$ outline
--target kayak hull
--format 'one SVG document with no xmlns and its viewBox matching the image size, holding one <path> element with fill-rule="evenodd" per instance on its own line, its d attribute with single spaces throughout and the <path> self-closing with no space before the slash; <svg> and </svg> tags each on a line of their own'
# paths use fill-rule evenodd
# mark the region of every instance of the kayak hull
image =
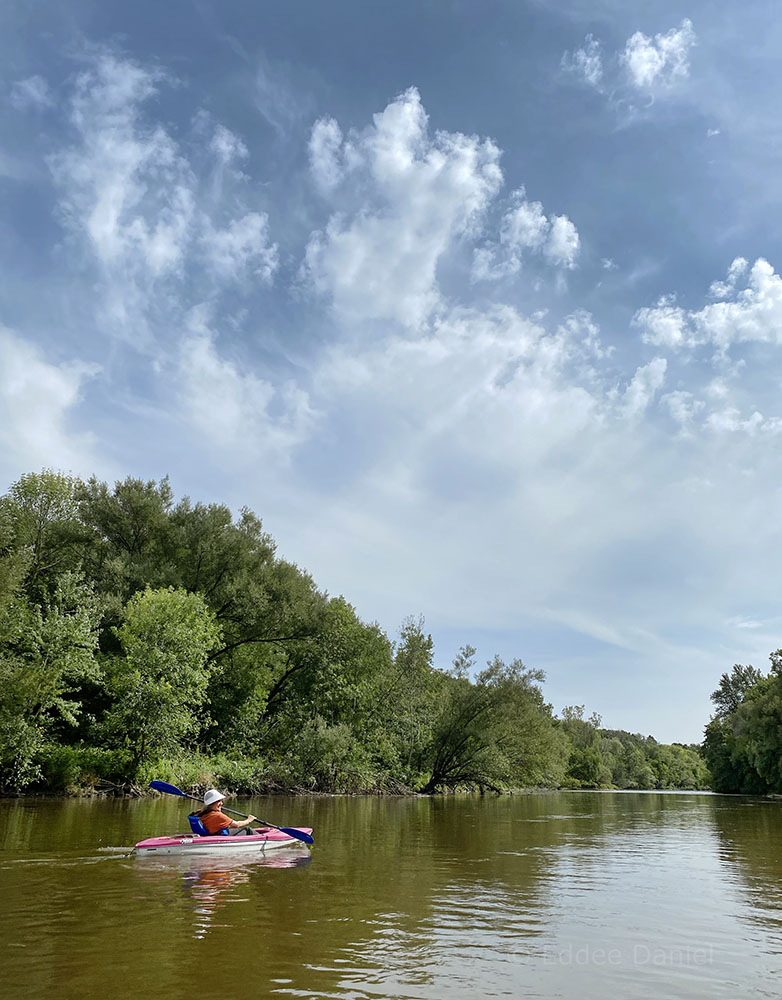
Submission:
<svg viewBox="0 0 782 1000">
<path fill-rule="evenodd" d="M 234 835 L 200 836 L 196 834 L 185 834 L 173 836 L 151 838 L 138 842 L 135 846 L 135 852 L 140 855 L 203 854 L 219 855 L 254 854 L 264 853 L 271 850 L 302 844 L 300 840 L 293 838 L 279 830 L 269 828 L 255 831 L 249 835 Z M 311 828 L 295 828 L 301 832 L 311 835 Z"/>
</svg>

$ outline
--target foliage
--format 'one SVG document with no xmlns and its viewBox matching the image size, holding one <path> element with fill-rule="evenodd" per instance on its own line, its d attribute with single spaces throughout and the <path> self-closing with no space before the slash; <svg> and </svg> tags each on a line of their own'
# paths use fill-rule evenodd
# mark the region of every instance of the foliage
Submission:
<svg viewBox="0 0 782 1000">
<path fill-rule="evenodd" d="M 601 718 L 595 714 L 584 720 L 583 705 L 564 708 L 560 724 L 570 739 L 572 747 L 564 783 L 571 787 L 636 789 L 708 788 L 710 784 L 710 775 L 698 748 L 680 744 L 664 745 L 651 738 L 619 730 L 601 729 Z"/>
<path fill-rule="evenodd" d="M 749 665 L 734 664 L 732 671 L 721 675 L 719 686 L 711 695 L 711 699 L 715 706 L 715 714 L 719 717 L 727 717 L 737 710 L 746 695 L 763 677 L 762 672 Z"/>
<path fill-rule="evenodd" d="M 68 571 L 56 580 L 53 591 L 44 590 L 41 603 L 35 604 L 16 586 L 11 585 L 0 603 L 0 790 L 17 790 L 40 776 L 38 757 L 57 720 L 72 726 L 77 720 L 82 705 L 69 696 L 81 680 L 98 678 L 99 670 L 94 655 L 98 639 L 99 605 L 91 588 L 75 573 Z"/>
<path fill-rule="evenodd" d="M 220 633 L 213 615 L 199 595 L 172 588 L 153 590 L 149 588 L 131 597 L 127 605 L 125 621 L 117 633 L 125 656 L 113 658 L 107 684 L 115 700 L 102 728 L 110 745 L 130 749 L 132 771 L 155 754 L 164 754 L 177 750 L 186 736 L 197 731 L 199 723 L 198 713 L 204 703 L 208 681 L 207 654 L 219 641 Z"/>
<path fill-rule="evenodd" d="M 716 791 L 748 793 L 782 793 L 782 649 L 770 653 L 771 671 L 767 676 L 750 666 L 735 665 L 731 674 L 723 674 L 719 686 L 712 695 L 716 711 L 705 732 L 704 755 L 714 778 L 714 787 Z"/>
<path fill-rule="evenodd" d="M 50 791 L 68 791 L 85 788 L 91 789 L 125 785 L 130 768 L 130 755 L 125 751 L 92 746 L 49 743 L 42 748 L 40 756 L 40 785 Z"/>
</svg>

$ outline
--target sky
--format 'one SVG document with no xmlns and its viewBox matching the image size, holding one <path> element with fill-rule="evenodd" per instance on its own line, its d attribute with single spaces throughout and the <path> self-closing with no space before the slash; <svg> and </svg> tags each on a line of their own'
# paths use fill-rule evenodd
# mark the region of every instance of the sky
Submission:
<svg viewBox="0 0 782 1000">
<path fill-rule="evenodd" d="M 106 2 L 41 0 L 0 10 L 0 486 L 43 467 L 110 480 L 169 476 L 176 495 L 254 509 L 287 557 L 394 637 L 406 615 L 423 616 L 444 670 L 462 645 L 546 671 L 545 695 L 555 708 L 582 703 L 608 726 L 685 742 L 700 740 L 719 675 L 737 661 L 765 668 L 769 652 L 782 645 L 782 527 L 780 520 L 782 288 L 782 122 L 778 113 L 782 10 L 770 0 L 720 5 L 699 0 L 636 5 L 612 0 L 399 0 L 393 6 L 359 0 Z"/>
</svg>

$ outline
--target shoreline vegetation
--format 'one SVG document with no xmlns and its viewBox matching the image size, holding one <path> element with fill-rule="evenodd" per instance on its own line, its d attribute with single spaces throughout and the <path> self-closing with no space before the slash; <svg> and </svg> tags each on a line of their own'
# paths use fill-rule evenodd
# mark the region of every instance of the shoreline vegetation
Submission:
<svg viewBox="0 0 782 1000">
<path fill-rule="evenodd" d="M 435 668 L 433 642 L 421 619 L 407 618 L 393 641 L 379 625 L 362 621 L 347 600 L 321 591 L 307 572 L 276 555 L 275 544 L 254 513 L 245 507 L 236 519 L 225 505 L 175 500 L 167 478 L 155 483 L 128 478 L 112 487 L 94 477 L 86 481 L 47 470 L 22 476 L 0 499 L 0 795 L 142 794 L 153 778 L 196 792 L 210 785 L 238 794 L 431 794 L 452 791 L 503 792 L 552 788 L 705 789 L 712 786 L 708 732 L 706 746 L 658 743 L 651 737 L 603 728 L 599 716 L 585 717 L 582 705 L 566 707 L 557 717 L 543 695 L 544 673 L 496 656 L 479 669 L 472 646 L 464 645 L 448 671 Z M 726 755 L 727 716 L 719 715 L 721 761 Z"/>
</svg>

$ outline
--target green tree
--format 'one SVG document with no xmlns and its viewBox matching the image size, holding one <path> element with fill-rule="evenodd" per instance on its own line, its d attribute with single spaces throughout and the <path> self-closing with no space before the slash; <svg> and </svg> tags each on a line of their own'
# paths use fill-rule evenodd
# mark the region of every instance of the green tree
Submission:
<svg viewBox="0 0 782 1000">
<path fill-rule="evenodd" d="M 94 655 L 97 646 L 100 607 L 90 587 L 75 573 L 66 572 L 57 579 L 52 592 L 45 591 L 41 605 L 31 603 L 21 590 L 22 566 L 17 563 L 15 585 L 11 574 L 6 574 L 4 594 L 0 598 L 0 788 L 19 790 L 39 778 L 39 754 L 58 721 L 70 726 L 76 723 L 81 705 L 70 696 L 81 681 L 99 677 L 99 671 Z"/>
<path fill-rule="evenodd" d="M 86 535 L 85 528 L 79 517 L 77 498 L 80 480 L 44 469 L 41 473 L 23 474 L 0 500 L 0 517 L 5 528 L 0 533 L 0 546 L 5 543 L 6 551 L 24 552 L 29 557 L 24 587 L 34 601 L 42 600 L 45 592 L 55 589 L 57 577 L 67 570 L 77 570 Z"/>
<path fill-rule="evenodd" d="M 715 714 L 720 717 L 726 717 L 736 711 L 750 689 L 760 681 L 763 676 L 762 672 L 749 665 L 734 664 L 731 672 L 722 674 L 717 688 L 710 696 L 715 706 Z"/>
<path fill-rule="evenodd" d="M 550 706 L 544 703 L 540 683 L 545 679 L 542 671 L 528 670 L 518 658 L 507 665 L 497 656 L 471 682 L 468 675 L 473 663 L 475 650 L 467 645 L 460 652 L 450 676 L 444 679 L 439 711 L 434 719 L 430 746 L 424 758 L 428 764 L 429 778 L 421 791 L 430 792 L 443 787 L 486 787 L 498 791 L 504 788 L 556 783 L 563 771 L 564 744 L 554 727 Z"/>
<path fill-rule="evenodd" d="M 134 770 L 154 756 L 174 752 L 181 747 L 186 737 L 195 735 L 205 720 L 199 714 L 204 705 L 208 681 L 207 655 L 220 639 L 220 631 L 213 615 L 199 595 L 172 588 L 152 590 L 148 588 L 132 597 L 127 605 L 125 622 L 117 632 L 124 655 L 113 659 L 108 685 L 116 701 L 105 720 L 104 731 L 112 745 L 130 749 Z"/>
</svg>

